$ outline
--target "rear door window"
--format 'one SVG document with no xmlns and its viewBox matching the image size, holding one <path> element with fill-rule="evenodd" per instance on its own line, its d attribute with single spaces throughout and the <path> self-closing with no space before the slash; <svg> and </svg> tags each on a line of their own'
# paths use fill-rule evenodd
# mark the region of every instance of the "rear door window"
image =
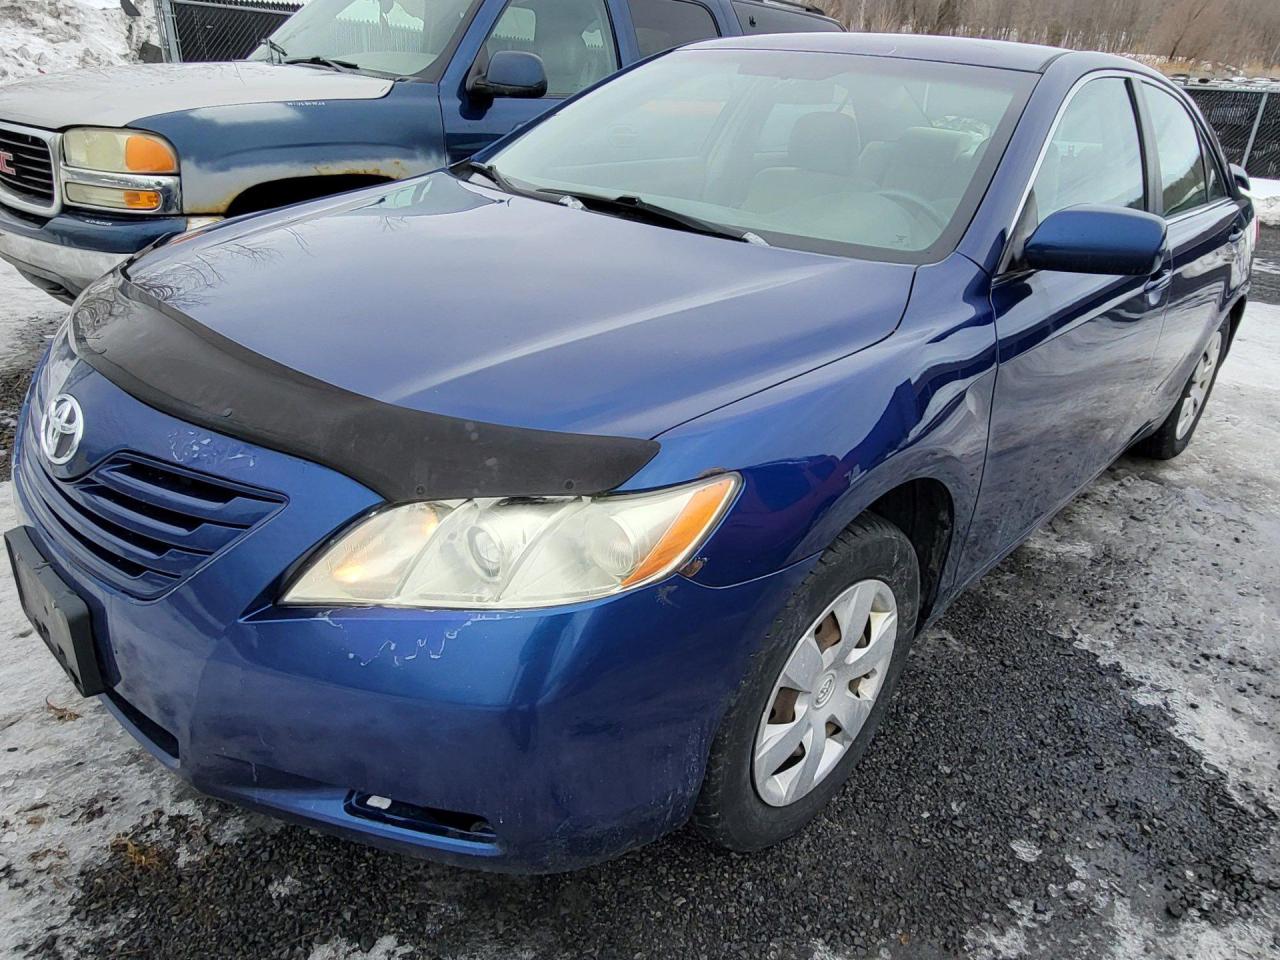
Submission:
<svg viewBox="0 0 1280 960">
<path fill-rule="evenodd" d="M 808 32 L 842 32 L 840 25 L 829 18 L 796 10 L 789 10 L 749 0 L 735 0 L 733 6 L 745 35 Z"/>
<path fill-rule="evenodd" d="M 708 8 L 693 0 L 631 0 L 630 5 L 640 56 L 644 58 L 685 44 L 720 36 L 714 16 Z"/>
<path fill-rule="evenodd" d="M 1163 90 L 1150 84 L 1145 84 L 1146 99 L 1155 136 L 1162 183 L 1163 209 L 1165 217 L 1172 217 L 1207 203 L 1208 193 L 1200 140 L 1194 122 L 1184 106 L 1175 97 Z"/>
</svg>

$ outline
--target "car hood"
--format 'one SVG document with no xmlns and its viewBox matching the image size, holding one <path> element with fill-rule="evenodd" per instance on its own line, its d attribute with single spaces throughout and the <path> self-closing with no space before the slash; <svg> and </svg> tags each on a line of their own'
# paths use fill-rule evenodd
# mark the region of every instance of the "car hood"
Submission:
<svg viewBox="0 0 1280 960">
<path fill-rule="evenodd" d="M 306 66 L 245 61 L 230 63 L 154 64 L 76 70 L 72 73 L 29 79 L 0 87 L 0 120 L 54 130 L 76 125 L 127 126 L 149 116 L 229 105 L 299 101 L 373 99 L 386 95 L 393 85 L 391 80 Z"/>
<path fill-rule="evenodd" d="M 650 438 L 679 423 L 874 344 L 894 331 L 905 308 L 914 268 L 785 250 L 683 232 L 492 191 L 437 174 L 218 227 L 203 235 L 161 248 L 128 268 L 131 281 L 152 296 L 254 353 L 348 391 L 414 410 L 517 427 Z"/>
</svg>

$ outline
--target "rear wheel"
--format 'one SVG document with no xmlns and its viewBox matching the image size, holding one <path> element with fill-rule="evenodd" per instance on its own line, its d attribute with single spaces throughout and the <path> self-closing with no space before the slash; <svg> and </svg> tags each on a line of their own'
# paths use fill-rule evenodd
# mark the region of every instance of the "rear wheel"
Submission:
<svg viewBox="0 0 1280 960">
<path fill-rule="evenodd" d="M 828 550 L 776 620 L 763 648 L 725 717 L 713 745 L 706 776 L 693 819 L 698 830 L 716 843 L 734 850 L 756 850 L 777 842 L 803 828 L 840 788 L 865 751 L 883 715 L 914 634 L 919 602 L 919 573 L 915 550 L 899 529 L 883 519 L 868 515 L 853 523 Z"/>
<path fill-rule="evenodd" d="M 1139 443 L 1135 449 L 1138 453 L 1157 459 L 1171 459 L 1179 455 L 1188 446 L 1202 416 L 1227 347 L 1231 321 L 1227 320 L 1212 336 L 1206 345 L 1174 408 L 1156 432 Z"/>
</svg>

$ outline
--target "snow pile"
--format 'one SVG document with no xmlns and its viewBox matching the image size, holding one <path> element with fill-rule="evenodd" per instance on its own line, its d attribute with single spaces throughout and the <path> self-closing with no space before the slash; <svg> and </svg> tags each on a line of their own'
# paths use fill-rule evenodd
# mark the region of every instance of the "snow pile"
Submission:
<svg viewBox="0 0 1280 960">
<path fill-rule="evenodd" d="M 132 19 L 121 10 L 120 0 L 0 0 L 0 83 L 79 68 L 109 66 L 133 61 L 143 41 L 152 40 L 154 13 L 150 0 L 136 0 L 135 5 L 142 15 Z"/>
<path fill-rule="evenodd" d="M 1280 180 L 1253 179 L 1251 183 L 1255 207 L 1262 222 L 1271 226 L 1280 226 Z"/>
</svg>

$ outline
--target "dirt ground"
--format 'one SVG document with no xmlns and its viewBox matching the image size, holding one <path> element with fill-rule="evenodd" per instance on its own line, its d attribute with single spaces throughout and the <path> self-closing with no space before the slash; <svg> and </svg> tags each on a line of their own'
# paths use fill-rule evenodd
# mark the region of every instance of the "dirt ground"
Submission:
<svg viewBox="0 0 1280 960">
<path fill-rule="evenodd" d="M 474 958 L 1014 958 L 1270 958 L 1280 954 L 1280 447 L 1280 306 L 1252 305 L 1191 449 L 1171 464 L 1124 458 L 977 586 L 917 646 L 882 731 L 849 787 L 814 826 L 774 851 L 754 856 L 718 854 L 684 831 L 605 866 L 558 878 L 507 878 L 445 868 L 337 841 L 201 798 L 163 771 L 94 703 L 81 701 L 21 618 L 6 570 L 0 588 L 0 955 L 18 958 Z M 0 424 L 13 418 L 22 377 L 62 309 L 0 271 Z M 1259 276 L 1259 294 L 1280 303 L 1280 268 Z M 1269 230 L 1262 260 L 1280 264 L 1280 233 Z M 12 523 L 7 482 L 0 491 L 0 523 Z"/>
</svg>

